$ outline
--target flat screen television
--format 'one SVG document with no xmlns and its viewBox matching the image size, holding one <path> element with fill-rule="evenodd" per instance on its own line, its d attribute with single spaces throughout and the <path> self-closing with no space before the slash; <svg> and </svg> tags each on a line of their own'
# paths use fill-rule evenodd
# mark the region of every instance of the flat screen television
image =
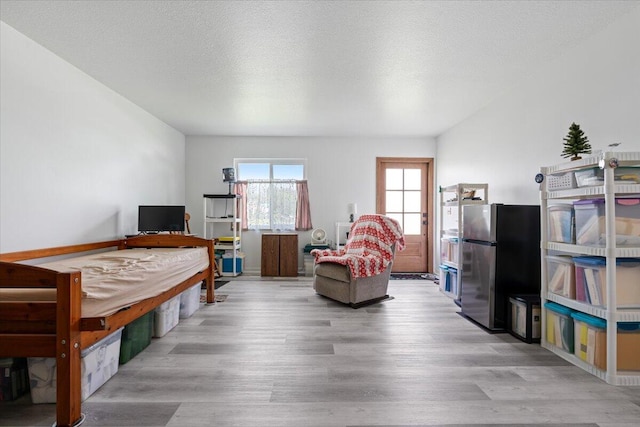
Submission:
<svg viewBox="0 0 640 427">
<path fill-rule="evenodd" d="M 140 205 L 138 219 L 138 231 L 145 233 L 166 232 L 170 231 L 177 232 L 184 232 L 185 226 L 185 206 L 146 206 Z"/>
</svg>

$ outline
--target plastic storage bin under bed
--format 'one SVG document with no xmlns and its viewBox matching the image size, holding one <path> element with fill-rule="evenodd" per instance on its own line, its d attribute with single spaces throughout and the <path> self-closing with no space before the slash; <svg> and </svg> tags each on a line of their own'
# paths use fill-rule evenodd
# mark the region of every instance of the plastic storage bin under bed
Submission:
<svg viewBox="0 0 640 427">
<path fill-rule="evenodd" d="M 81 351 L 81 398 L 83 402 L 118 372 L 122 328 Z M 28 358 L 28 368 L 31 390 L 31 397 L 34 404 L 56 402 L 56 358 Z"/>
</svg>

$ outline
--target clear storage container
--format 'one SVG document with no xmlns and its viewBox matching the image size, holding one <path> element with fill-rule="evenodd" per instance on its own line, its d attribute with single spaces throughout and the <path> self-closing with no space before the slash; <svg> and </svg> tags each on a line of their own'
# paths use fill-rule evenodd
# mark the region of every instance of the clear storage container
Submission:
<svg viewBox="0 0 640 427">
<path fill-rule="evenodd" d="M 594 257 L 585 256 L 581 257 L 574 257 L 576 284 L 576 300 L 596 306 L 605 307 L 607 303 L 606 259 L 602 257 Z M 635 308 L 640 307 L 640 258 L 616 258 L 616 302 L 618 308 Z"/>
<path fill-rule="evenodd" d="M 197 284 L 188 289 L 180 294 L 180 298 L 179 317 L 181 319 L 189 318 L 198 310 L 200 306 L 201 284 L 197 282 Z"/>
<path fill-rule="evenodd" d="M 81 351 L 81 400 L 85 400 L 110 379 L 118 370 L 122 328 Z M 56 402 L 56 358 L 49 358 L 36 357 L 27 359 L 32 401 L 35 404 Z"/>
<path fill-rule="evenodd" d="M 548 292 L 563 296 L 567 298 L 575 299 L 576 295 L 575 268 L 573 258 L 569 256 L 546 256 Z"/>
<path fill-rule="evenodd" d="M 180 299 L 179 295 L 162 304 L 154 310 L 154 330 L 153 337 L 162 337 L 172 329 L 179 323 Z"/>
<path fill-rule="evenodd" d="M 606 349 L 607 341 L 607 324 L 606 320 L 598 318 L 579 312 L 574 312 L 572 315 L 575 327 L 575 350 L 574 354 L 582 360 L 602 370 L 607 370 L 607 353 Z M 625 371 L 640 371 L 640 323 L 632 323 L 620 322 L 617 326 L 617 344 L 616 353 L 617 369 Z"/>
<path fill-rule="evenodd" d="M 589 200 L 582 200 L 574 202 L 576 237 L 576 243 L 580 245 L 590 245 L 601 246 L 606 244 L 605 211 L 605 203 L 604 199 L 593 199 Z M 640 246 L 640 198 L 617 198 L 615 201 L 615 211 L 616 245 L 621 246 Z"/>
<path fill-rule="evenodd" d="M 574 210 L 572 205 L 564 204 L 557 205 L 548 206 L 548 240 L 552 242 L 570 243 L 574 243 L 575 239 L 574 224 Z"/>
<path fill-rule="evenodd" d="M 553 302 L 547 302 L 544 304 L 546 315 L 546 341 L 550 344 L 569 353 L 574 353 L 574 330 L 573 319 L 570 314 L 574 311 L 569 308 Z"/>
</svg>

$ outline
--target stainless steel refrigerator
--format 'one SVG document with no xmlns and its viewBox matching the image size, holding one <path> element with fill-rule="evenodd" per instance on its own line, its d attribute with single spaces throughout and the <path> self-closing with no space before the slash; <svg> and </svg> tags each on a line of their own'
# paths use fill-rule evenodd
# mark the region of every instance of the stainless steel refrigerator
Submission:
<svg viewBox="0 0 640 427">
<path fill-rule="evenodd" d="M 461 284 L 461 313 L 489 330 L 500 331 L 506 329 L 508 296 L 512 294 L 540 294 L 540 205 L 518 205 L 492 204 L 490 205 L 469 205 L 463 207 L 463 262 Z"/>
</svg>

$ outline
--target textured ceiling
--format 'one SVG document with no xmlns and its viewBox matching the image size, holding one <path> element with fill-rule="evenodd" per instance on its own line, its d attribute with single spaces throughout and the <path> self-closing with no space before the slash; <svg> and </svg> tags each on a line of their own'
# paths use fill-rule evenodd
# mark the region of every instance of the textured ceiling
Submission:
<svg viewBox="0 0 640 427">
<path fill-rule="evenodd" d="M 186 135 L 304 135 L 435 136 L 455 125 L 525 78 L 530 69 L 560 55 L 640 4 L 634 1 L 219 1 L 0 1 L 0 19 Z"/>
</svg>

